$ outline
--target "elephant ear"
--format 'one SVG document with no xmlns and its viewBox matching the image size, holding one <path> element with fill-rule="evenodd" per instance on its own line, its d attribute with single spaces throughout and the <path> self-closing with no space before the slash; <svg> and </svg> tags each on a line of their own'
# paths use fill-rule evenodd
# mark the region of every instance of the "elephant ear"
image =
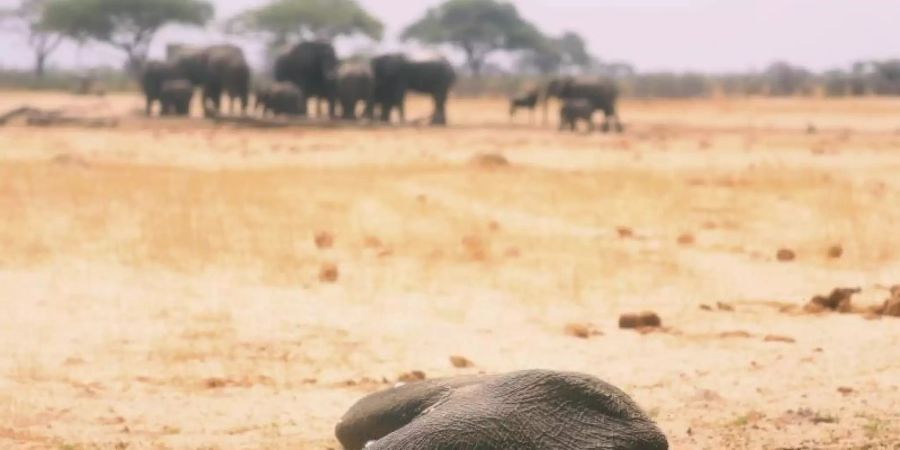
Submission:
<svg viewBox="0 0 900 450">
<path fill-rule="evenodd" d="M 335 434 L 345 450 L 359 450 L 366 447 L 367 443 L 381 439 L 406 426 L 442 400 L 446 398 L 457 388 L 482 382 L 483 377 L 463 377 L 451 379 L 442 379 L 411 383 L 373 394 L 358 401 L 342 418 L 336 426 Z"/>
</svg>

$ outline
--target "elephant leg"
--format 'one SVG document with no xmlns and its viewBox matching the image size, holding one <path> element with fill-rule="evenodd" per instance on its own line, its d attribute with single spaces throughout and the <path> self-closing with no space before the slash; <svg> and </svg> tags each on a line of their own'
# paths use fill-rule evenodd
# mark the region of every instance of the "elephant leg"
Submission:
<svg viewBox="0 0 900 450">
<path fill-rule="evenodd" d="M 438 93 L 434 98 L 434 113 L 432 119 L 432 125 L 446 125 L 446 103 L 447 95 L 444 91 L 444 93 Z"/>
<path fill-rule="evenodd" d="M 148 117 L 152 115 L 152 109 L 154 100 L 152 96 L 147 96 L 146 98 L 145 115 Z"/>
</svg>

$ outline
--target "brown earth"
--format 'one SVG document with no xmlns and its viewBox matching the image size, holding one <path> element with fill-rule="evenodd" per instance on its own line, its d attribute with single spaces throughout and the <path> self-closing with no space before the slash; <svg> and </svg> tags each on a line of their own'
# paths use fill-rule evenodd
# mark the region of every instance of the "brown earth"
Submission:
<svg viewBox="0 0 900 450">
<path fill-rule="evenodd" d="M 30 128 L 15 124 L 0 129 L 0 420 L 0 448 L 111 449 L 333 449 L 332 425 L 354 401 L 399 379 L 540 368 L 581 371 L 601 377 L 625 389 L 658 421 L 675 449 L 900 448 L 900 319 L 865 320 L 861 315 L 785 313 L 836 287 L 862 287 L 854 305 L 881 305 L 889 295 L 882 287 L 900 284 L 900 100 L 737 100 L 625 102 L 621 110 L 629 132 L 619 136 L 569 134 L 508 120 L 500 100 L 456 100 L 450 107 L 451 128 L 253 130 L 211 125 L 198 119 L 151 121 L 133 115 L 142 103 L 135 95 L 82 100 L 59 94 L 2 93 L 0 111 L 23 105 L 65 106 L 75 114 L 126 116 L 116 129 Z M 645 334 L 617 328 L 619 315 L 637 311 L 656 311 L 666 328 Z M 566 324 L 585 324 L 590 339 L 572 338 Z M 507 164 L 473 164 L 480 155 L 499 155 Z M 792 263 L 778 263 L 776 253 L 786 247 L 796 254 Z M 421 115 L 426 106 L 417 100 L 410 117 Z"/>
</svg>

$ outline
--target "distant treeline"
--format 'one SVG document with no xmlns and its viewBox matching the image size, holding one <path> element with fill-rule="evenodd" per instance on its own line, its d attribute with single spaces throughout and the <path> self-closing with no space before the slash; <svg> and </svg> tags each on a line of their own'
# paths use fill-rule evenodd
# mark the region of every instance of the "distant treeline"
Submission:
<svg viewBox="0 0 900 450">
<path fill-rule="evenodd" d="M 625 96 L 636 98 L 674 98 L 741 97 L 755 96 L 772 97 L 817 96 L 824 97 L 900 96 L 900 60 L 888 60 L 855 63 L 846 70 L 834 70 L 823 73 L 814 73 L 801 67 L 781 62 L 773 64 L 764 71 L 751 73 L 718 74 L 661 72 L 639 73 L 626 64 L 598 65 L 578 75 L 606 77 L 617 80 Z M 68 90 L 77 91 L 87 77 L 107 91 L 121 91 L 136 90 L 137 86 L 127 71 L 108 68 L 86 72 L 50 70 L 41 78 L 35 78 L 33 72 L 25 70 L 0 70 L 0 89 Z M 508 96 L 541 85 L 544 76 L 534 73 L 507 73 L 500 69 L 490 70 L 478 76 L 465 75 L 466 71 L 461 69 L 462 74 L 455 90 L 458 96 Z"/>
<path fill-rule="evenodd" d="M 855 63 L 846 70 L 833 70 L 822 73 L 815 73 L 802 67 L 782 62 L 772 64 L 765 71 L 744 73 L 710 74 L 695 72 L 655 72 L 641 73 L 631 69 L 627 64 L 600 65 L 585 72 L 586 76 L 601 76 L 616 79 L 621 87 L 625 96 L 637 98 L 672 98 L 747 97 L 751 96 L 770 97 L 818 96 L 823 97 L 897 96 L 900 92 L 900 60 L 887 60 Z M 494 94 L 510 95 L 541 84 L 541 77 L 537 75 L 504 74 L 499 70 L 481 77 L 464 76 L 456 91 L 463 95 Z"/>
</svg>

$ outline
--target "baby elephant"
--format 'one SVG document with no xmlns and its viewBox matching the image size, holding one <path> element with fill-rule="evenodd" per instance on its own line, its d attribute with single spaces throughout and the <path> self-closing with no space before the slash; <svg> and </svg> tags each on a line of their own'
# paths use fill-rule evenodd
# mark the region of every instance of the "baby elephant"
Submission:
<svg viewBox="0 0 900 450">
<path fill-rule="evenodd" d="M 307 112 L 307 100 L 300 89 L 291 83 L 280 82 L 260 87 L 256 92 L 256 108 L 262 107 L 263 111 L 263 115 L 270 113 L 274 115 L 297 116 L 305 116 Z"/>
<path fill-rule="evenodd" d="M 189 116 L 191 103 L 194 92 L 194 87 L 190 81 L 184 79 L 168 80 L 163 83 L 160 96 L 161 106 L 161 115 Z"/>
<path fill-rule="evenodd" d="M 667 439 L 661 431 L 623 391 L 589 375 L 547 371 L 523 371 L 504 375 L 464 377 L 417 382 L 371 395 L 357 402 L 344 416 L 336 427 L 336 435 L 345 450 L 413 450 L 430 449 L 453 450 L 473 449 L 486 450 L 581 450 L 596 449 L 619 450 L 668 450 Z"/>
<path fill-rule="evenodd" d="M 589 131 L 593 131 L 595 127 L 593 116 L 596 109 L 594 105 L 591 101 L 583 99 L 566 99 L 560 110 L 560 131 L 565 130 L 567 128 L 574 132 L 577 128 L 577 122 L 582 121 L 587 123 Z"/>
</svg>

